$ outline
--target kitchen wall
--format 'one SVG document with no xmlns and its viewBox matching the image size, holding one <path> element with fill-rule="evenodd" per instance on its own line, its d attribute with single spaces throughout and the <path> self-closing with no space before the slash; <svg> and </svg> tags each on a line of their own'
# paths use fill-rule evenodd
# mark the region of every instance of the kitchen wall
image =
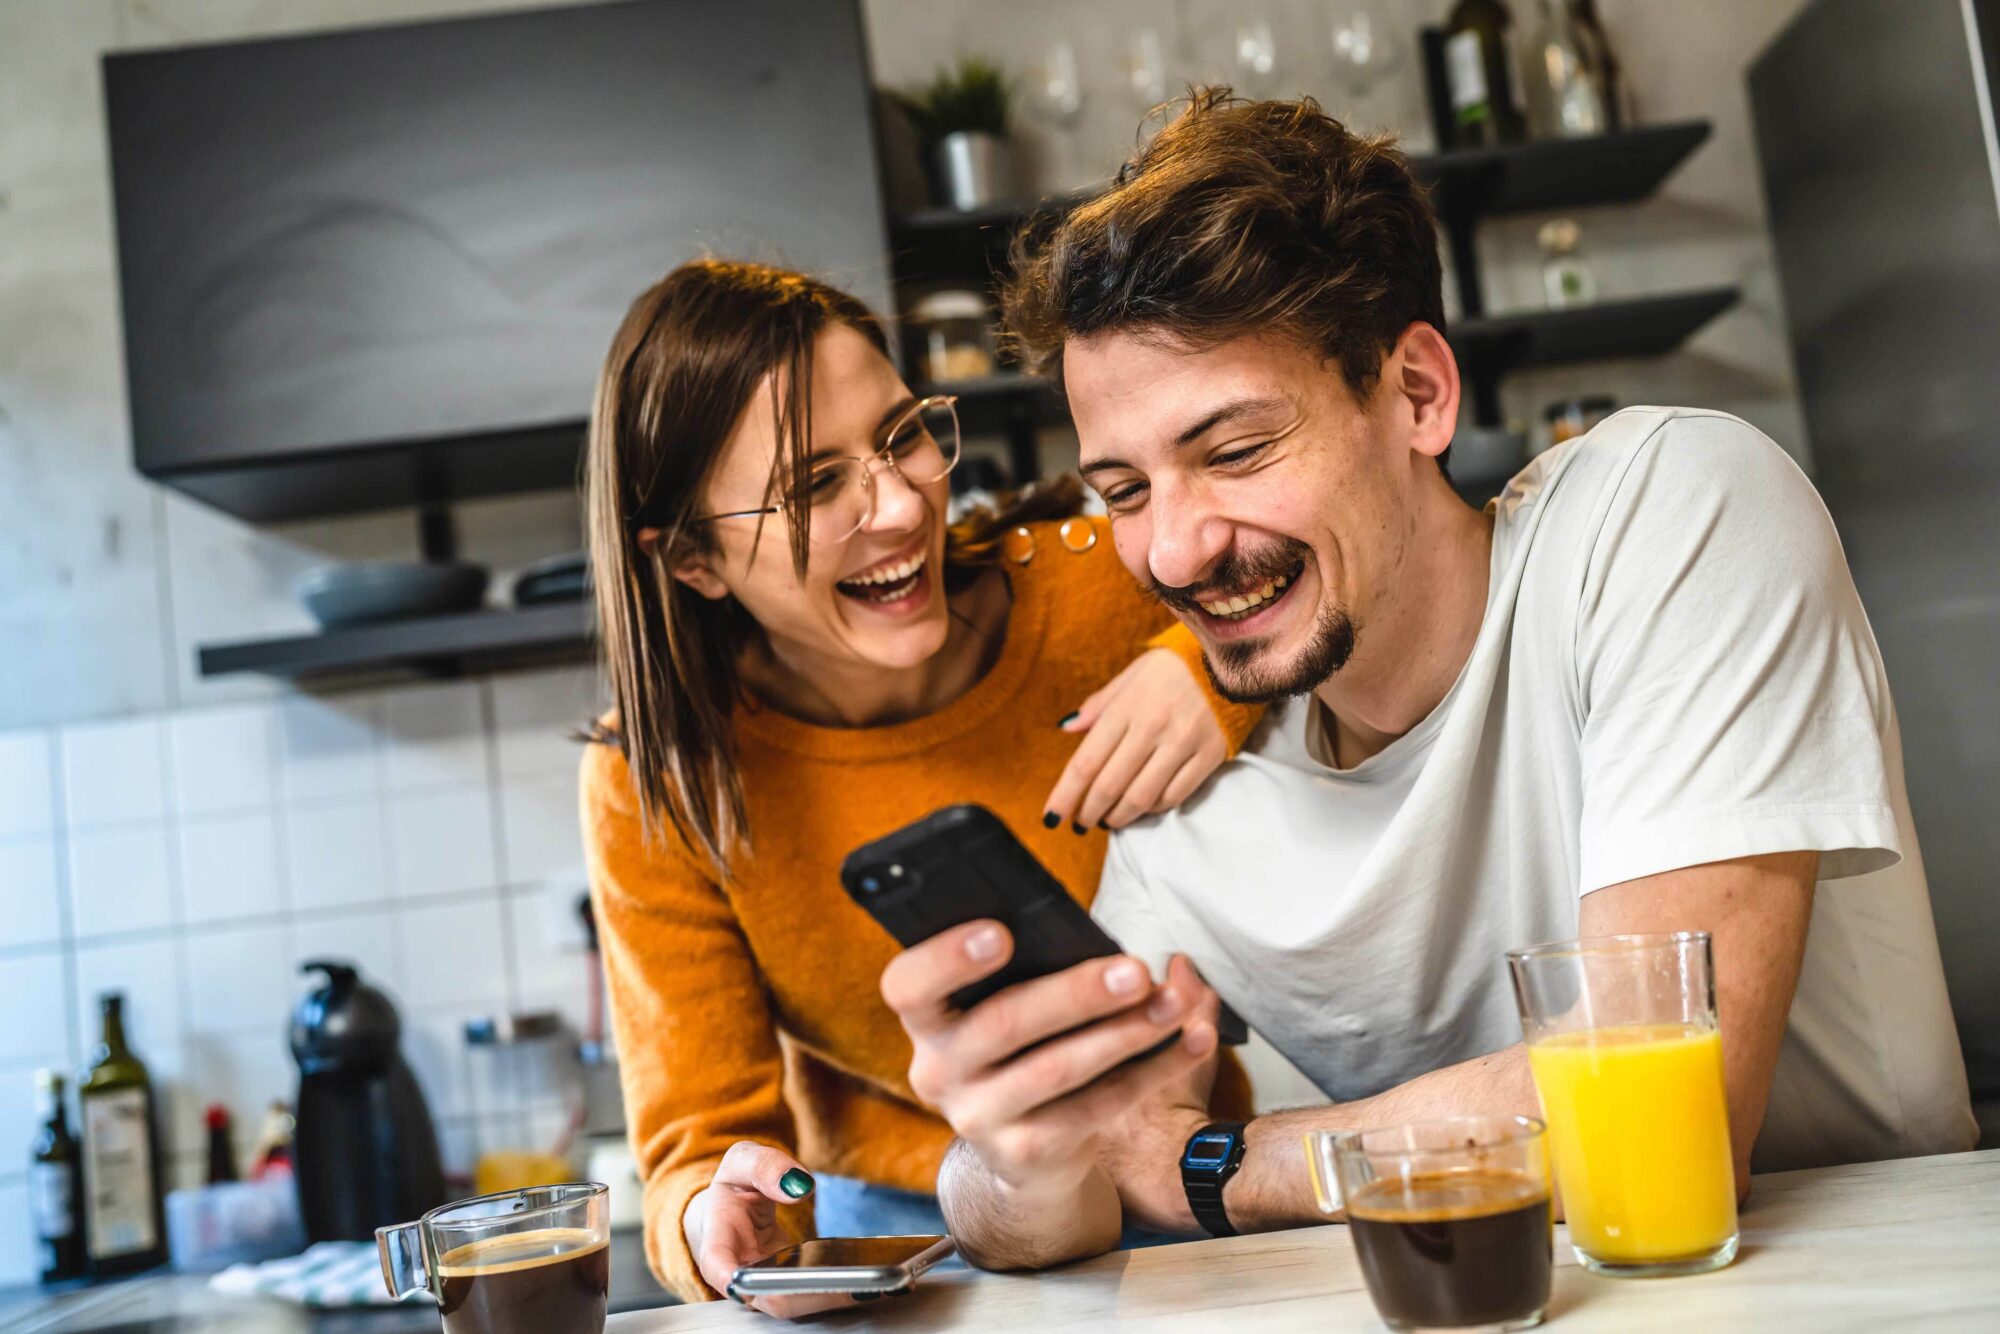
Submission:
<svg viewBox="0 0 2000 1334">
<path fill-rule="evenodd" d="M 132 1040 L 162 1090 L 174 1178 L 197 1181 L 204 1164 L 201 1112 L 213 1100 L 232 1110 L 239 1152 L 247 1154 L 270 1100 L 291 1097 L 297 1082 L 284 1031 L 307 958 L 349 958 L 395 999 L 405 1023 L 405 1048 L 438 1117 L 448 1168 L 465 1168 L 480 1130 L 461 1032 L 466 1018 L 529 1009 L 558 1009 L 580 1028 L 587 1012 L 587 963 L 572 906 L 583 885 L 575 784 L 580 747 L 568 737 L 592 698 L 587 668 L 179 710 L 0 734 L 0 1117 L 0 1285 L 23 1277 L 28 1248 L 22 1167 L 34 1124 L 28 1094 L 36 1067 L 79 1070 L 98 1035 L 98 992 L 124 990 Z"/>
<path fill-rule="evenodd" d="M 260 678 L 197 679 L 196 644 L 310 629 L 289 588 L 299 572 L 328 560 L 413 557 L 417 524 L 407 512 L 257 529 L 142 481 L 130 467 L 97 56 L 104 51 L 547 4 L 547 0 L 0 0 L 0 1284 L 23 1276 L 29 1264 L 21 1172 L 36 1065 L 76 1069 L 95 1034 L 94 993 L 118 985 L 132 998 L 135 1039 L 166 1085 L 179 1172 L 189 1171 L 204 1098 L 233 1104 L 246 1145 L 262 1104 L 292 1084 L 280 1030 L 306 956 L 351 953 L 395 993 L 412 1028 L 412 1054 L 461 1154 L 468 1139 L 455 1027 L 470 1012 L 581 999 L 581 962 L 562 948 L 561 899 L 577 889 L 572 747 L 562 736 L 595 702 L 585 670 L 312 695 Z M 1739 412 L 1805 457 L 1748 128 L 1741 70 L 1803 0 L 1603 0 L 1645 119 L 1710 116 L 1717 133 L 1654 201 L 1580 215 L 1605 297 L 1726 281 L 1744 286 L 1745 302 L 1674 358 L 1524 374 L 1507 387 L 1508 413 L 1527 420 L 1550 398 L 1598 390 L 1628 402 L 1695 402 Z M 1313 92 L 1355 123 L 1427 135 L 1410 29 L 1441 16 L 1449 0 L 1374 0 L 1404 52 L 1390 82 L 1361 98 L 1335 86 L 1327 30 L 1336 5 L 1300 0 L 863 0 L 868 36 L 882 82 L 914 85 L 959 53 L 985 53 L 1029 71 L 1057 35 L 1074 42 L 1086 96 L 1074 126 L 1020 117 L 1026 184 L 1047 189 L 1102 179 L 1130 146 L 1139 109 L 1120 86 L 1131 33 L 1157 28 L 1180 77 L 1224 77 L 1236 24 L 1263 15 L 1278 30 L 1282 89 Z M 575 501 L 559 494 L 483 502 L 459 508 L 463 554 L 495 568 L 497 589 L 526 562 L 580 545 Z M 1531 219 L 1492 225 L 1483 236 L 1493 310 L 1535 304 L 1539 285 Z"/>
</svg>

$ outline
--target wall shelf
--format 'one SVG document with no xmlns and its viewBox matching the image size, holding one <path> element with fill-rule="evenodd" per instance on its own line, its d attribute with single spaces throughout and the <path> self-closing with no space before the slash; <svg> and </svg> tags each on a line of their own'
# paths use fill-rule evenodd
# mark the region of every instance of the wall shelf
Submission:
<svg viewBox="0 0 2000 1334">
<path fill-rule="evenodd" d="M 198 649 L 198 667 L 203 678 L 246 673 L 286 678 L 389 674 L 450 675 L 579 659 L 591 653 L 593 604 L 584 601 L 515 609 L 494 609 L 328 630 L 315 634 L 207 645 Z"/>
</svg>

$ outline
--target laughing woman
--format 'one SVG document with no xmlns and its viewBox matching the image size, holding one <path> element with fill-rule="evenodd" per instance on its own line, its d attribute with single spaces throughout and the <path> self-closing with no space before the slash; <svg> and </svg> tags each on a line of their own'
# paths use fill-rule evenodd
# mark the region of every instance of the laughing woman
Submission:
<svg viewBox="0 0 2000 1334">
<path fill-rule="evenodd" d="M 588 521 L 602 644 L 613 709 L 582 768 L 584 833 L 653 1263 L 683 1299 L 713 1298 L 735 1268 L 813 1234 L 842 1235 L 945 1230 L 929 1193 L 951 1132 L 908 1088 L 909 1042 L 877 991 L 895 943 L 841 892 L 836 869 L 846 852 L 951 802 L 978 802 L 995 810 L 1082 901 L 1095 892 L 1109 828 L 1182 802 L 1235 748 L 1255 718 L 1211 694 L 1192 640 L 1130 582 L 1100 521 L 1076 516 L 1077 485 L 1058 486 L 1009 513 L 947 527 L 948 476 L 961 449 L 953 399 L 913 396 L 890 361 L 882 328 L 858 301 L 802 274 L 710 260 L 682 266 L 636 300 L 615 338 L 597 390 L 587 463 Z M 1231 1065 L 1217 1087 L 1219 1108 L 1248 1105 L 1241 1072 Z M 761 1309 L 794 1316 L 828 1299 L 763 1299 Z"/>
</svg>

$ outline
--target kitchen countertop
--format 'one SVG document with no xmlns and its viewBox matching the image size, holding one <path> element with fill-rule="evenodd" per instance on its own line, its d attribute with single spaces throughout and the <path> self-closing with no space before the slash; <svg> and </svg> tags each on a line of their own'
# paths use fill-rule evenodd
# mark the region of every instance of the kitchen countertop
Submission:
<svg viewBox="0 0 2000 1334">
<path fill-rule="evenodd" d="M 1643 1280 L 1600 1278 L 1575 1265 L 1563 1227 L 1556 1228 L 1557 1265 L 1548 1322 L 1559 1331 L 1872 1331 L 1909 1328 L 1993 1331 L 2000 1323 L 2000 1150 L 1759 1176 L 1742 1219 L 1743 1250 L 1732 1267 L 1706 1276 Z M 1323 1226 L 1115 1253 L 1035 1276 L 952 1272 L 926 1277 L 912 1295 L 829 1316 L 814 1327 L 844 1333 L 963 1329 L 1048 1334 L 1117 1328 L 1243 1334 L 1383 1330 L 1367 1297 L 1346 1226 Z M 606 1334 L 673 1334 L 685 1330 L 782 1331 L 785 1327 L 725 1301 L 611 1318 Z"/>
<path fill-rule="evenodd" d="M 51 1295 L 34 1288 L 0 1289 L 0 1334 L 60 1331 L 64 1334 L 330 1334 L 438 1334 L 440 1326 L 435 1306 L 416 1300 L 402 1306 L 339 1310 L 310 1310 L 274 1299 L 235 1297 L 212 1292 L 206 1275 L 180 1275 L 162 1272 Z M 645 1261 L 642 1234 L 639 1229 L 618 1229 L 611 1236 L 611 1309 L 614 1313 L 644 1310 L 672 1303 L 673 1299 L 652 1277 Z"/>
</svg>

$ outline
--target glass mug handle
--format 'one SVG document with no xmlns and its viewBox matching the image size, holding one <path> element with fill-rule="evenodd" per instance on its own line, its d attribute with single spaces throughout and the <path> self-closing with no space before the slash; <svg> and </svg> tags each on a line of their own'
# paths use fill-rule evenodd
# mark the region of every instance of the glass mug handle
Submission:
<svg viewBox="0 0 2000 1334">
<path fill-rule="evenodd" d="M 417 1292 L 431 1292 L 423 1242 L 421 1221 L 379 1228 L 376 1232 L 378 1251 L 385 1284 L 389 1293 L 399 1301 Z"/>
<path fill-rule="evenodd" d="M 1316 1131 L 1304 1135 L 1305 1156 L 1317 1206 L 1322 1212 L 1331 1215 L 1339 1212 L 1345 1207 L 1336 1158 L 1335 1144 L 1339 1137 L 1338 1132 Z"/>
</svg>

